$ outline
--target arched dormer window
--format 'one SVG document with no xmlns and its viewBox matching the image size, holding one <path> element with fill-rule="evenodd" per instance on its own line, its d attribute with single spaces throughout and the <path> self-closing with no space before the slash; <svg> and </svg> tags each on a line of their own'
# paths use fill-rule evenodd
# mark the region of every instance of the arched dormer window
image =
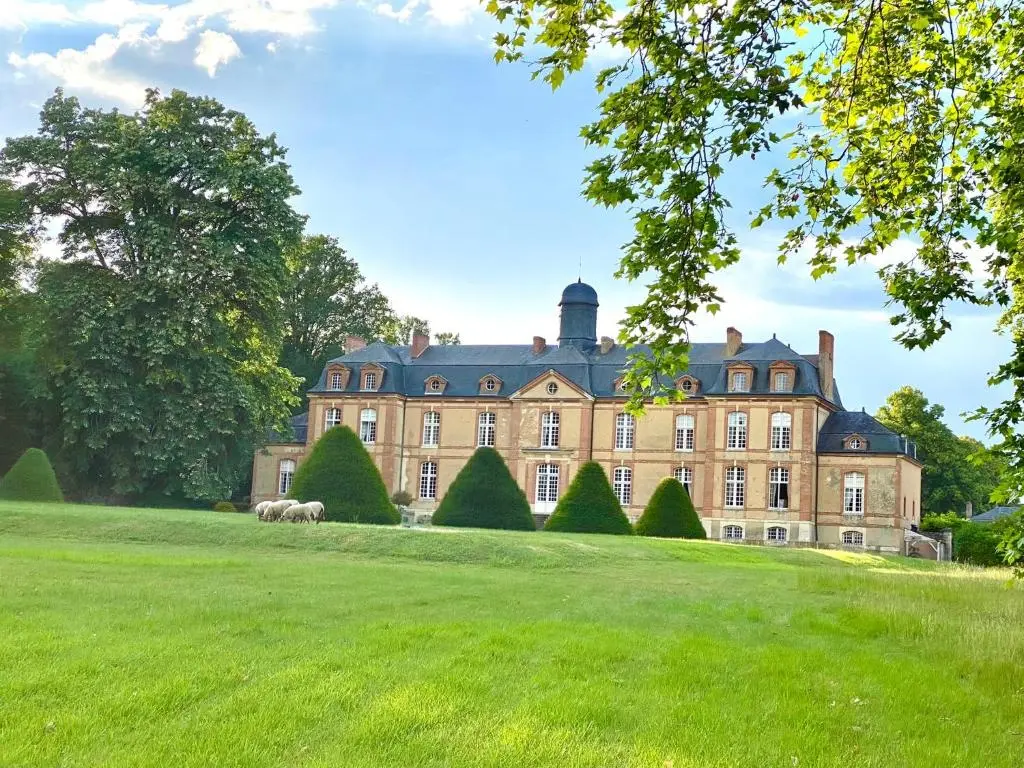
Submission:
<svg viewBox="0 0 1024 768">
<path fill-rule="evenodd" d="M 773 363 L 769 367 L 769 383 L 770 391 L 774 393 L 793 393 L 796 376 L 796 366 L 787 361 L 778 361 Z"/>
<path fill-rule="evenodd" d="M 698 379 L 690 375 L 685 375 L 676 380 L 676 386 L 678 390 L 682 392 L 687 396 L 692 396 L 698 394 L 700 387 L 700 383 Z"/>
<path fill-rule="evenodd" d="M 488 374 L 479 380 L 479 394 L 490 395 L 498 394 L 502 387 L 503 382 L 500 378 L 492 374 Z"/>
<path fill-rule="evenodd" d="M 864 438 L 857 434 L 854 434 L 844 439 L 844 448 L 851 450 L 866 450 L 868 447 L 868 443 Z"/>
<path fill-rule="evenodd" d="M 361 391 L 377 391 L 383 382 L 384 373 L 384 369 L 375 364 L 367 364 L 362 367 L 360 371 L 360 387 Z"/>
<path fill-rule="evenodd" d="M 326 378 L 326 389 L 329 391 L 342 391 L 347 388 L 351 373 L 347 367 L 339 365 L 331 365 L 327 367 Z"/>
<path fill-rule="evenodd" d="M 425 380 L 425 393 L 428 395 L 440 395 L 445 392 L 448 382 L 442 376 L 436 375 L 432 375 Z"/>
</svg>

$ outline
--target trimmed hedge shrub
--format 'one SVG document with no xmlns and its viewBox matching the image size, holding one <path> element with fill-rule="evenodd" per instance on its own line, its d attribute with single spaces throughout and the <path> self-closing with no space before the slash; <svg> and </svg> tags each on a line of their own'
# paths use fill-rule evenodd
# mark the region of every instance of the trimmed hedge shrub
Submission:
<svg viewBox="0 0 1024 768">
<path fill-rule="evenodd" d="M 413 497 L 408 491 L 398 491 L 391 495 L 391 501 L 396 505 L 402 507 L 407 507 L 413 503 Z"/>
<path fill-rule="evenodd" d="M 683 485 L 677 480 L 670 477 L 660 482 L 635 527 L 636 534 L 646 536 L 694 539 L 706 539 L 706 532 Z"/>
<path fill-rule="evenodd" d="M 432 525 L 517 530 L 536 530 L 527 498 L 510 473 L 504 461 L 494 448 L 482 447 L 477 449 L 456 477 L 432 517 Z"/>
<path fill-rule="evenodd" d="M 628 535 L 633 533 L 632 527 L 613 491 L 603 468 L 597 462 L 588 462 L 582 465 L 564 495 L 559 499 L 555 511 L 545 524 L 545 530 L 567 532 L 619 534 Z"/>
<path fill-rule="evenodd" d="M 236 512 L 238 511 L 234 504 L 229 501 L 218 501 L 213 507 L 214 512 Z"/>
<path fill-rule="evenodd" d="M 318 501 L 324 503 L 326 521 L 349 522 L 395 525 L 400 522 L 399 513 L 391 502 L 380 474 L 358 436 L 348 426 L 337 426 L 328 430 L 315 444 L 309 455 L 296 471 L 290 496 L 303 502 Z"/>
<path fill-rule="evenodd" d="M 45 502 L 64 502 L 64 497 L 48 458 L 42 450 L 30 447 L 16 462 L 0 482 L 0 499 Z"/>
</svg>

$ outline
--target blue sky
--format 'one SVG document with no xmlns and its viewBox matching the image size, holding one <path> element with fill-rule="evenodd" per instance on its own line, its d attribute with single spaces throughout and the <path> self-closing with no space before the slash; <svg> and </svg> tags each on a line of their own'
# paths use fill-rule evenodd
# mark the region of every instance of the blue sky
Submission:
<svg viewBox="0 0 1024 768">
<path fill-rule="evenodd" d="M 627 212 L 594 208 L 579 195 L 588 154 L 577 133 L 596 113 L 591 70 L 572 79 L 556 93 L 529 78 L 527 66 L 493 65 L 489 39 L 495 28 L 472 0 L 399 0 L 391 4 L 368 0 L 79 0 L 0 0 L 0 138 L 34 132 L 40 105 L 58 85 L 93 106 L 136 108 L 146 85 L 210 95 L 249 115 L 263 132 L 277 132 L 302 192 L 295 205 L 310 216 L 309 230 L 337 235 L 370 280 L 379 283 L 398 311 L 427 318 L 435 331 L 458 330 L 464 343 L 528 343 L 534 334 L 557 338 L 557 303 L 561 288 L 581 275 L 600 295 L 599 333 L 615 336 L 624 307 L 640 299 L 644 286 L 614 279 L 620 247 L 632 234 Z M 815 352 L 819 327 L 836 335 L 836 374 L 846 406 L 874 411 L 899 385 L 911 384 L 945 407 L 954 430 L 984 438 L 980 425 L 962 423 L 959 413 L 996 400 L 985 379 L 1008 354 L 1007 342 L 993 334 L 994 314 L 955 312 L 953 333 L 926 352 L 909 352 L 894 343 L 874 265 L 859 265 L 814 284 L 803 264 L 775 265 L 778 230 L 740 231 L 745 260 L 722 275 L 723 312 L 699 318 L 694 340 L 724 340 L 726 326 L 737 326 L 747 340 L 764 340 L 774 334 L 801 352 Z M 766 165 L 752 163 L 725 178 L 737 215 L 759 205 Z M 902 242 L 892 256 L 912 254 L 913 243 Z"/>
</svg>

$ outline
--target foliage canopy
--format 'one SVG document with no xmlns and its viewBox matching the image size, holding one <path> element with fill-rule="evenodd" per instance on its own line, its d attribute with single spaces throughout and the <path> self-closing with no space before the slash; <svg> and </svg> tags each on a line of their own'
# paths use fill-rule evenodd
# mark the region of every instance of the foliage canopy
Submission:
<svg viewBox="0 0 1024 768">
<path fill-rule="evenodd" d="M 494 448 L 482 447 L 477 449 L 457 475 L 432 517 L 433 525 L 518 530 L 534 530 L 535 526 L 526 495 L 513 478 L 500 454 Z"/>
<path fill-rule="evenodd" d="M 659 484 L 635 526 L 636 533 L 640 535 L 670 538 L 705 539 L 706 532 L 683 485 L 674 478 L 666 478 Z"/>
<path fill-rule="evenodd" d="M 545 530 L 554 531 L 588 533 L 632 534 L 632 527 L 617 498 L 601 465 L 595 462 L 586 462 L 581 466 L 569 487 L 559 499 L 554 512 L 545 524 Z"/>
</svg>

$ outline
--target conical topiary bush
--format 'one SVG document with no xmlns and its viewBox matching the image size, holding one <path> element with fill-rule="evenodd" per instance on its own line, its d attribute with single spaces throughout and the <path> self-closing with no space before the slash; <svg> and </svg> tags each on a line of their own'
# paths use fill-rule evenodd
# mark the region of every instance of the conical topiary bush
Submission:
<svg viewBox="0 0 1024 768">
<path fill-rule="evenodd" d="M 559 499 L 555 511 L 545 525 L 545 530 L 568 532 L 622 534 L 632 534 L 632 527 L 612 489 L 603 468 L 595 462 L 587 462 L 581 466 L 565 494 Z"/>
<path fill-rule="evenodd" d="M 527 498 L 510 473 L 504 461 L 494 448 L 478 448 L 456 477 L 432 517 L 433 525 L 519 530 L 534 530 L 535 526 Z"/>
<path fill-rule="evenodd" d="M 635 528 L 637 534 L 647 536 L 695 539 L 706 539 L 706 533 L 684 486 L 675 478 L 666 478 L 658 486 L 647 505 Z"/>
<path fill-rule="evenodd" d="M 379 471 L 357 435 L 348 426 L 337 426 L 328 430 L 315 444 L 310 454 L 297 470 L 289 496 L 303 502 L 320 500 L 324 505 L 325 517 L 327 521 L 368 523 L 389 525 L 401 522 L 398 511 L 391 502 Z"/>
<path fill-rule="evenodd" d="M 31 448 L 25 452 L 0 481 L 0 499 L 24 501 L 47 502 L 64 502 L 64 497 L 48 457 L 41 449 Z"/>
</svg>

